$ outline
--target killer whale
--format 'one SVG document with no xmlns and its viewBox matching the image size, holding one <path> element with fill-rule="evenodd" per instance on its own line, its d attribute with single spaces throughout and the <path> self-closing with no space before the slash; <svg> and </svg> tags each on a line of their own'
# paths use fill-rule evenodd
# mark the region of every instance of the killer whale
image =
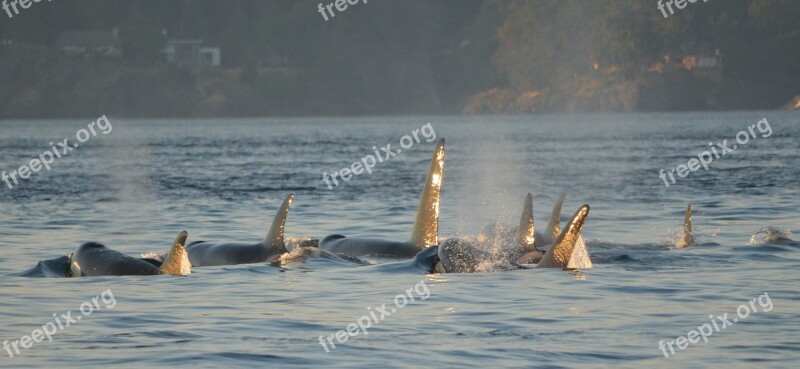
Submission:
<svg viewBox="0 0 800 369">
<path fill-rule="evenodd" d="M 283 254 L 288 253 L 284 241 L 284 233 L 286 220 L 290 206 L 294 198 L 294 194 L 289 194 L 285 199 L 279 209 L 264 240 L 256 244 L 234 243 L 215 243 L 204 241 L 195 241 L 185 246 L 191 265 L 195 267 L 229 265 L 268 262 L 278 262 Z"/>
<path fill-rule="evenodd" d="M 188 235 L 186 231 L 182 231 L 175 240 L 172 247 L 162 263 L 133 257 L 111 249 L 106 246 L 96 242 L 88 242 L 81 245 L 73 252 L 68 261 L 69 265 L 67 276 L 72 277 L 103 276 L 148 275 L 168 274 L 173 275 L 187 275 L 191 273 L 191 269 L 184 246 L 186 239 Z"/>
<path fill-rule="evenodd" d="M 483 262 L 491 260 L 493 255 L 478 244 L 485 244 L 487 240 L 470 240 L 462 238 L 448 238 L 437 246 L 427 248 L 417 253 L 412 259 L 376 265 L 372 268 L 384 272 L 421 272 L 426 274 L 443 273 L 471 273 L 478 272 Z M 515 231 L 513 240 L 514 246 L 510 257 L 518 261 L 526 257 L 530 259 L 535 258 L 537 262 L 542 253 L 534 245 L 535 235 L 532 211 L 532 194 L 529 193 L 526 198 L 519 224 Z M 489 243 L 505 242 L 508 238 L 506 228 L 498 230 L 495 224 L 494 230 L 486 233 L 492 233 Z M 504 263 L 502 269 L 525 269 L 518 263 Z"/>
<path fill-rule="evenodd" d="M 677 248 L 685 248 L 690 247 L 695 245 L 695 241 L 693 235 L 691 219 L 692 205 L 688 204 L 687 208 L 684 215 L 684 225 L 681 237 L 676 241 L 675 246 Z"/>
<path fill-rule="evenodd" d="M 444 273 L 438 257 L 438 252 L 439 246 L 431 246 L 415 254 L 413 258 L 405 260 L 383 263 L 369 266 L 366 270 L 388 273 L 411 273 L 416 274 L 420 273 L 425 274 Z"/>
<path fill-rule="evenodd" d="M 582 241 L 581 233 L 590 209 L 589 205 L 582 205 L 571 218 L 568 223 L 550 248 L 544 255 L 536 267 L 539 268 L 550 268 L 575 269 L 570 265 L 574 257 L 574 251 L 579 247 L 585 247 Z"/>
<path fill-rule="evenodd" d="M 446 240 L 439 245 L 438 256 L 440 260 L 440 269 L 446 272 L 473 273 L 484 267 L 508 269 L 516 269 L 519 265 L 536 263 L 542 258 L 543 254 L 535 245 L 536 237 L 532 208 L 532 194 L 528 193 L 525 199 L 519 223 L 515 228 L 506 225 L 494 224 L 485 229 L 475 242 L 467 239 L 451 238 Z"/>
<path fill-rule="evenodd" d="M 420 201 L 413 230 L 410 239 L 405 242 L 392 241 L 380 239 L 352 238 L 337 234 L 327 236 L 320 240 L 319 248 L 324 250 L 343 255 L 356 257 L 365 255 L 404 258 L 413 257 L 426 248 L 438 245 L 438 223 L 441 185 L 445 160 L 445 139 L 441 138 L 435 148 Z"/>
<path fill-rule="evenodd" d="M 560 234 L 561 230 L 560 223 L 562 206 L 566 198 L 566 193 L 563 193 L 556 201 L 554 205 L 547 225 L 543 234 L 537 234 L 536 242 L 537 246 L 542 247 L 553 244 Z"/>
<path fill-rule="evenodd" d="M 285 255 L 281 257 L 281 265 L 296 263 L 306 263 L 310 262 L 319 263 L 329 263 L 343 265 L 368 265 L 370 264 L 358 258 L 337 254 L 327 251 L 318 248 L 318 240 L 305 240 L 294 247 Z"/>
<path fill-rule="evenodd" d="M 544 255 L 535 245 L 536 234 L 532 214 L 532 194 L 529 193 L 526 197 L 519 225 L 517 226 L 509 259 L 507 262 L 494 263 L 494 267 L 499 267 L 503 269 L 521 269 L 526 264 L 538 263 L 536 268 L 551 268 L 576 269 L 591 268 L 591 264 L 581 235 L 582 229 L 589 212 L 589 205 L 583 205 L 572 217 L 562 232 L 560 229 L 555 235 L 555 241 Z M 437 251 L 438 260 L 433 270 L 442 273 L 471 273 L 479 271 L 482 263 L 486 261 L 492 261 L 494 255 L 485 247 L 479 247 L 479 243 L 475 243 L 465 239 L 455 238 L 450 238 L 440 244 Z M 555 206 L 554 214 L 559 217 L 564 198 L 563 194 Z M 551 221 L 548 230 L 558 227 L 558 222 Z M 579 248 L 583 248 L 583 254 L 577 252 Z M 574 260 L 580 258 L 585 253 L 585 259 Z"/>
<path fill-rule="evenodd" d="M 544 254 L 536 246 L 536 240 L 537 238 L 535 230 L 532 208 L 532 194 L 528 193 L 524 204 L 519 226 L 517 227 L 515 241 L 516 250 L 514 250 L 515 263 L 520 264 L 534 264 L 539 262 L 542 258 Z"/>
<path fill-rule="evenodd" d="M 491 262 L 492 256 L 489 252 L 478 244 L 462 238 L 449 238 L 444 241 L 438 246 L 437 253 L 438 262 L 434 266 L 434 272 L 439 273 L 474 273 L 481 270 L 481 265 L 485 262 Z"/>
<path fill-rule="evenodd" d="M 566 198 L 565 192 L 557 200 L 551 212 L 551 215 L 544 233 L 537 237 L 536 245 L 545 248 L 555 243 L 561 233 L 560 221 L 563 204 Z M 582 234 L 579 232 L 567 269 L 589 269 L 594 267 L 589 256 Z"/>
<path fill-rule="evenodd" d="M 561 210 L 567 194 L 563 193 L 556 201 L 553 207 L 548 223 L 545 228 L 545 232 L 536 238 L 537 246 L 542 247 L 553 243 L 560 233 L 560 224 Z"/>
<path fill-rule="evenodd" d="M 526 196 L 519 224 L 516 228 L 513 239 L 499 235 L 492 243 L 512 243 L 507 263 L 498 263 L 501 267 L 511 268 L 534 264 L 538 267 L 554 267 L 546 263 L 541 263 L 545 255 L 536 245 L 554 250 L 553 245 L 558 245 L 557 252 L 565 252 L 562 250 L 569 247 L 570 253 L 567 265 L 561 267 L 565 269 L 588 269 L 593 267 L 582 236 L 582 225 L 576 232 L 574 236 L 559 238 L 564 233 L 573 228 L 576 221 L 584 222 L 588 212 L 588 205 L 584 214 L 580 209 L 562 232 L 560 228 L 560 222 L 561 210 L 567 194 L 562 194 L 556 202 L 551 213 L 551 217 L 543 235 L 536 232 L 532 208 L 532 194 L 528 192 Z M 439 257 L 443 269 L 449 272 L 471 272 L 475 271 L 479 262 L 483 260 L 491 260 L 492 254 L 485 252 L 486 248 L 480 248 L 462 240 L 450 239 L 440 244 Z"/>
</svg>

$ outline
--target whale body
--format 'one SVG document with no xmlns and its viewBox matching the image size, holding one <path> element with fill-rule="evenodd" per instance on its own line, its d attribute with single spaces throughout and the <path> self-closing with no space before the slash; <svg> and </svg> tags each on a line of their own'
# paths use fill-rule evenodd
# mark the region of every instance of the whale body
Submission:
<svg viewBox="0 0 800 369">
<path fill-rule="evenodd" d="M 426 248 L 438 245 L 438 226 L 440 195 L 445 158 L 445 139 L 440 139 L 435 148 L 426 180 L 421 197 L 413 231 L 409 240 L 400 242 L 374 238 L 350 238 L 337 234 L 327 236 L 320 240 L 319 247 L 324 250 L 339 254 L 356 257 L 365 255 L 386 257 L 407 258 L 413 257 Z"/>
<path fill-rule="evenodd" d="M 172 247 L 162 263 L 133 257 L 127 255 L 96 242 L 88 242 L 81 245 L 75 250 L 69 259 L 69 267 L 68 276 L 73 277 L 100 276 L 149 275 L 167 274 L 172 275 L 186 275 L 192 272 L 184 247 L 188 234 L 184 231 L 179 234 Z"/>
<path fill-rule="evenodd" d="M 204 241 L 196 241 L 185 246 L 192 266 L 198 267 L 257 263 L 268 262 L 272 263 L 280 260 L 281 256 L 288 253 L 284 241 L 284 233 L 286 220 L 290 206 L 294 198 L 294 194 L 290 194 L 285 199 L 274 218 L 266 237 L 261 242 L 253 244 L 241 243 L 216 243 Z"/>
</svg>

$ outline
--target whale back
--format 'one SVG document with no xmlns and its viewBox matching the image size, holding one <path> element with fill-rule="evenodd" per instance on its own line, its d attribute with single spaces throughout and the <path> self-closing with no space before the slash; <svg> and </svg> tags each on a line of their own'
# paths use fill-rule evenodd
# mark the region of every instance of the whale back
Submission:
<svg viewBox="0 0 800 369">
<path fill-rule="evenodd" d="M 92 276 L 107 276 L 112 275 L 116 276 L 131 275 L 152 275 L 159 274 L 159 268 L 150 263 L 138 258 L 132 257 L 115 250 L 111 249 L 104 245 L 96 242 L 88 242 L 79 246 L 72 254 L 69 261 L 69 276 L 73 277 Z"/>
</svg>

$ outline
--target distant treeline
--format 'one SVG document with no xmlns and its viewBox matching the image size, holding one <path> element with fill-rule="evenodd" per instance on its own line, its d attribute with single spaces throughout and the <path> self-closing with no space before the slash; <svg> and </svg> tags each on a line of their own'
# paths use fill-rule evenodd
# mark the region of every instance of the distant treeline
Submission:
<svg viewBox="0 0 800 369">
<path fill-rule="evenodd" d="M 800 0 L 701 0 L 665 19 L 654 0 L 433 0 L 374 1 L 350 7 L 326 22 L 318 11 L 319 0 L 71 0 L 40 3 L 10 18 L 0 12 L 0 117 L 56 117 L 112 114 L 137 116 L 304 115 L 483 113 L 524 113 L 544 111 L 607 111 L 777 108 L 800 93 Z M 63 31 L 117 29 L 122 49 L 122 58 L 70 58 L 54 48 Z M 202 39 L 205 45 L 221 47 L 223 67 L 186 70 L 166 64 L 163 49 L 172 39 Z M 701 75 L 681 65 L 685 57 L 713 56 L 721 60 L 720 74 Z"/>
</svg>

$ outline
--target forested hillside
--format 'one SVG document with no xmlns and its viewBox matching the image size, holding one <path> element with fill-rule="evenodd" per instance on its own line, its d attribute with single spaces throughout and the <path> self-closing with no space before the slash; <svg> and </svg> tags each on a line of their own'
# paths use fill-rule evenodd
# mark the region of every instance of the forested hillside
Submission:
<svg viewBox="0 0 800 369">
<path fill-rule="evenodd" d="M 800 0 L 736 0 L 697 2 L 665 18 L 653 0 L 417 0 L 360 2 L 326 21 L 318 11 L 319 1 L 297 0 L 72 0 L 37 3 L 10 18 L 0 12 L 0 115 L 6 117 L 47 117 L 92 116 L 112 110 L 127 116 L 216 116 L 495 113 L 778 108 L 800 93 Z M 54 47 L 62 32 L 77 30 L 116 30 L 122 51 L 122 57 L 73 57 Z M 187 68 L 168 64 L 163 52 L 169 40 L 197 40 L 221 50 L 221 67 Z M 720 68 L 700 68 L 699 58 L 720 61 Z"/>
</svg>

